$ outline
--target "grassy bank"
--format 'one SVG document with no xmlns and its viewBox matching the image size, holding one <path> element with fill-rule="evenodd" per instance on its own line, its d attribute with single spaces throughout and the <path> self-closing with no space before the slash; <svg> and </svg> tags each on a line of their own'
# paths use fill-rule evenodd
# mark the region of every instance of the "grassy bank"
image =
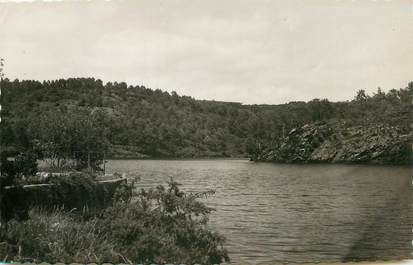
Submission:
<svg viewBox="0 0 413 265">
<path fill-rule="evenodd" d="M 87 214 L 76 213 L 70 209 L 59 208 L 52 211 L 37 207 L 30 210 L 27 218 L 23 220 L 11 220 L 2 226 L 0 234 L 0 260 L 11 261 L 30 261 L 38 263 L 42 262 L 87 263 L 155 263 L 159 264 L 168 263 L 187 263 L 213 264 L 228 260 L 228 256 L 223 244 L 225 240 L 222 236 L 207 227 L 208 217 L 212 210 L 199 201 L 198 198 L 208 196 L 211 192 L 196 194 L 185 193 L 179 190 L 177 183 L 171 181 L 167 186 L 159 186 L 154 189 L 136 191 L 133 185 L 125 186 L 115 194 L 115 203 L 98 214 L 91 216 Z"/>
</svg>

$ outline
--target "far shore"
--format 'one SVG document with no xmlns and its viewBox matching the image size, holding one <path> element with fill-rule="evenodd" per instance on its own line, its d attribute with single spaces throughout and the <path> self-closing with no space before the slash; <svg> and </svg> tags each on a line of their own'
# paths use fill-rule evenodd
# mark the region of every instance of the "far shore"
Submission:
<svg viewBox="0 0 413 265">
<path fill-rule="evenodd" d="M 412 166 L 413 163 L 401 164 L 388 164 L 378 163 L 373 161 L 363 162 L 357 162 L 359 163 L 340 161 L 342 162 L 332 162 L 320 161 L 322 162 L 314 161 L 292 162 L 285 162 L 262 160 L 253 160 L 248 157 L 109 157 L 111 156 L 105 158 L 106 161 L 112 160 L 113 161 L 128 160 L 145 161 L 145 160 L 162 161 L 206 161 L 210 160 L 211 161 L 215 160 L 220 161 L 236 161 L 234 160 L 250 161 L 256 163 L 278 164 L 281 165 L 335 165 L 344 165 L 377 166 Z M 45 160 L 38 160 L 38 163 L 42 164 Z"/>
<path fill-rule="evenodd" d="M 250 158 L 246 157 L 188 157 L 138 157 L 108 157 L 104 159 L 107 160 L 173 160 L 184 161 L 205 160 L 250 160 Z"/>
</svg>

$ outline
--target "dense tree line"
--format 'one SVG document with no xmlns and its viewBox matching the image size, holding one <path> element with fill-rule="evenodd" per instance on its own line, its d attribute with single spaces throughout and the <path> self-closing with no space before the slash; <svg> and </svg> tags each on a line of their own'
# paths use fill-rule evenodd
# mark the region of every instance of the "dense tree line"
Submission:
<svg viewBox="0 0 413 265">
<path fill-rule="evenodd" d="M 245 105 L 237 103 L 197 100 L 193 98 L 159 90 L 154 90 L 141 86 L 129 86 L 125 83 L 104 83 L 93 78 L 71 78 L 51 81 L 13 80 L 4 79 L 1 83 L 2 122 L 0 139 L 3 146 L 25 150 L 37 145 L 46 150 L 45 155 L 58 157 L 73 156 L 78 149 L 99 150 L 107 152 L 110 156 L 191 157 L 231 157 L 247 156 L 261 148 L 274 145 L 293 128 L 309 123 L 323 121 L 344 121 L 350 125 L 367 125 L 371 123 L 384 123 L 400 127 L 402 131 L 409 132 L 411 126 L 413 91 L 413 83 L 409 83 L 407 87 L 383 92 L 380 88 L 373 95 L 369 95 L 363 90 L 359 90 L 353 100 L 342 102 L 331 102 L 326 99 L 315 99 L 308 102 L 293 102 L 277 105 Z M 50 145 L 55 147 L 44 148 Z"/>
</svg>

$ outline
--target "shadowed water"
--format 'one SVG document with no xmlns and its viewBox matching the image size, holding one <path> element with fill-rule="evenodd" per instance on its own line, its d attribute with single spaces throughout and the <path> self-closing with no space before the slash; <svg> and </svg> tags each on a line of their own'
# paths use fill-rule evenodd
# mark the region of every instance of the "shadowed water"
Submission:
<svg viewBox="0 0 413 265">
<path fill-rule="evenodd" d="M 164 184 L 172 177 L 181 184 L 184 191 L 202 191 L 214 188 L 217 194 L 207 200 L 208 205 L 218 210 L 211 215 L 211 226 L 226 236 L 231 262 L 256 264 L 290 262 L 312 262 L 402 259 L 410 257 L 411 250 L 412 210 L 411 167 L 346 165 L 285 165 L 266 163 L 255 163 L 244 160 L 111 160 L 107 165 L 107 172 L 125 172 L 137 173 L 141 178 L 139 185 L 143 187 L 153 187 L 159 184 Z"/>
</svg>

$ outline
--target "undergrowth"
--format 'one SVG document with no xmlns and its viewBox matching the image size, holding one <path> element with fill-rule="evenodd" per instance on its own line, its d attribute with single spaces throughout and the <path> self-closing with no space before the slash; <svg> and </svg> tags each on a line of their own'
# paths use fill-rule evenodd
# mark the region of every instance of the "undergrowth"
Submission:
<svg viewBox="0 0 413 265">
<path fill-rule="evenodd" d="M 197 199 L 209 196 L 213 192 L 207 192 L 195 194 L 182 192 L 176 182 L 170 181 L 167 186 L 159 186 L 153 189 L 137 191 L 133 184 L 121 187 L 115 195 L 115 201 L 113 205 L 105 209 L 95 216 L 85 218 L 82 214 L 76 213 L 63 209 L 47 210 L 37 207 L 30 209 L 28 220 L 10 220 L 7 224 L 7 229 L 0 229 L 0 258 L 9 261 L 16 261 L 80 263 L 141 263 L 146 264 L 157 263 L 214 264 L 229 260 L 226 250 L 223 245 L 225 241 L 224 237 L 208 228 L 209 215 L 213 209 L 208 207 Z"/>
</svg>

